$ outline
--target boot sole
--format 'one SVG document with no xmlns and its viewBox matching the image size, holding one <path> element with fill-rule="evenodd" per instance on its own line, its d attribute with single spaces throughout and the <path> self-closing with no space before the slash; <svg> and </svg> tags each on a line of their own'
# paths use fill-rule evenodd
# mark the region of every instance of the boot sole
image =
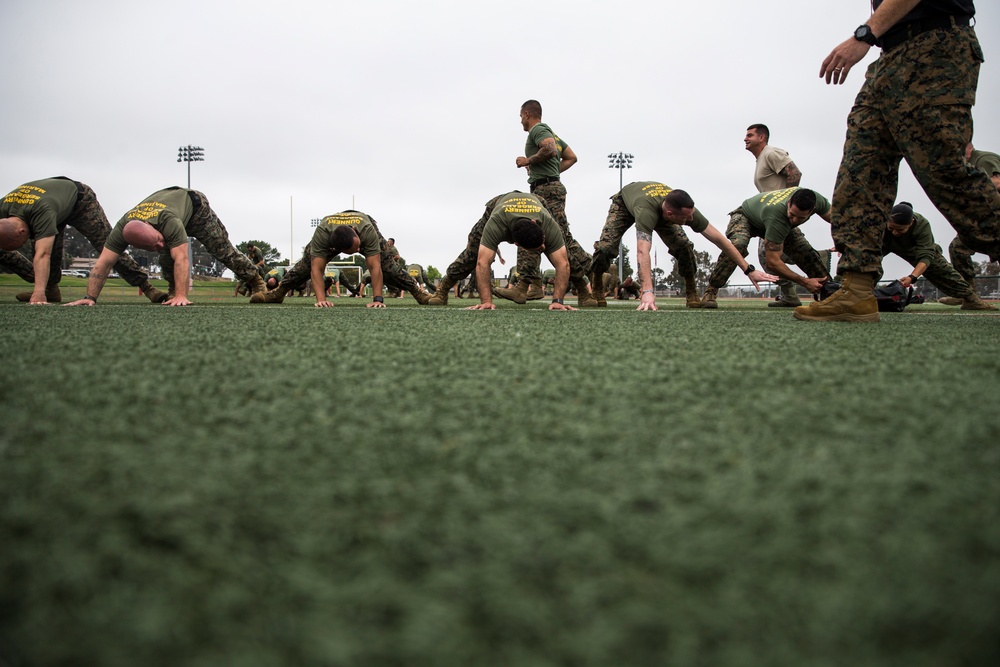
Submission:
<svg viewBox="0 0 1000 667">
<path fill-rule="evenodd" d="M 817 316 L 806 314 L 797 310 L 793 312 L 794 318 L 804 321 L 837 322 L 880 322 L 879 312 L 864 314 L 843 313 L 834 315 L 822 316 Z"/>
</svg>

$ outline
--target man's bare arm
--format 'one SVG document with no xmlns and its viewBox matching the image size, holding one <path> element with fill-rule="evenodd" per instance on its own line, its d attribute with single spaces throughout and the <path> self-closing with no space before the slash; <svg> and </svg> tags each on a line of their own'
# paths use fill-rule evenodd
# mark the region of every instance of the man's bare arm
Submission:
<svg viewBox="0 0 1000 667">
<path fill-rule="evenodd" d="M 577 162 L 577 157 L 570 147 L 566 146 L 562 152 L 559 167 L 560 174 L 572 166 Z"/>
<path fill-rule="evenodd" d="M 799 186 L 802 177 L 802 173 L 797 167 L 794 162 L 790 162 L 781 170 L 780 174 L 786 177 L 787 183 L 789 187 L 795 187 Z"/>
<path fill-rule="evenodd" d="M 33 291 L 29 303 L 47 303 L 45 291 L 50 273 L 51 251 L 54 245 L 55 236 L 35 240 L 33 258 L 32 262 L 34 277 Z"/>
</svg>

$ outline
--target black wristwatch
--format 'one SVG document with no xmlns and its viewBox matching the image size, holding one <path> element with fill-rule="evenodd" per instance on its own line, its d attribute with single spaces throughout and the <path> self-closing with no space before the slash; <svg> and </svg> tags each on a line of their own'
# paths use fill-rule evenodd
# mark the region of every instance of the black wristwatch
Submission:
<svg viewBox="0 0 1000 667">
<path fill-rule="evenodd" d="M 374 296 L 373 298 L 373 302 L 382 303 L 384 303 L 384 297 L 382 296 Z"/>
<path fill-rule="evenodd" d="M 866 24 L 863 24 L 857 28 L 854 33 L 854 38 L 859 41 L 867 43 L 871 46 L 875 46 L 877 42 L 877 39 L 872 32 L 870 27 Z"/>
<path fill-rule="evenodd" d="M 744 274 L 749 276 L 752 272 L 756 271 L 756 267 L 749 263 L 747 268 L 744 272 Z"/>
<path fill-rule="evenodd" d="M 918 278 L 915 276 L 911 274 L 908 277 L 910 278 L 912 283 L 914 283 L 916 282 Z"/>
<path fill-rule="evenodd" d="M 553 298 L 551 302 L 551 303 L 556 304 L 564 305 L 564 299 L 562 298 Z"/>
<path fill-rule="evenodd" d="M 88 294 L 86 294 L 84 298 L 92 301 L 96 304 L 97 300 L 97 298 Z"/>
</svg>

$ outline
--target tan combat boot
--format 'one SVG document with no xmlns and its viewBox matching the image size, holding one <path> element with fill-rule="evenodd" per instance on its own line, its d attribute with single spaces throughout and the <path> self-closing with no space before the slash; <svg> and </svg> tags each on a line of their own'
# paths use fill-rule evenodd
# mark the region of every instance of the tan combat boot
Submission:
<svg viewBox="0 0 1000 667">
<path fill-rule="evenodd" d="M 591 275 L 591 285 L 592 295 L 597 304 L 598 307 L 606 307 L 607 303 L 605 290 L 603 284 L 603 280 L 604 274 L 596 272 Z"/>
<path fill-rule="evenodd" d="M 536 278 L 530 282 L 529 287 L 525 296 L 526 300 L 540 300 L 545 296 L 544 287 L 540 278 Z"/>
<path fill-rule="evenodd" d="M 794 308 L 802 305 L 801 300 L 797 293 L 795 284 L 790 281 L 783 281 L 779 286 L 780 292 L 776 299 L 768 303 L 768 307 L 775 307 Z"/>
<path fill-rule="evenodd" d="M 288 286 L 280 284 L 273 290 L 255 293 L 250 296 L 250 303 L 282 303 L 289 290 Z"/>
<path fill-rule="evenodd" d="M 249 289 L 251 296 L 255 294 L 267 292 L 267 288 L 262 277 L 258 274 L 255 274 L 254 276 L 246 285 Z"/>
<path fill-rule="evenodd" d="M 527 300 L 527 295 L 529 286 L 527 280 L 519 280 L 514 288 L 494 288 L 493 293 L 501 298 L 509 300 L 519 304 L 524 304 Z"/>
<path fill-rule="evenodd" d="M 439 305 L 443 306 L 447 304 L 450 291 L 455 285 L 456 281 L 446 276 L 444 276 L 437 288 L 436 292 L 430 297 L 426 305 L 430 305 L 435 306 Z"/>
<path fill-rule="evenodd" d="M 699 297 L 695 280 L 692 278 L 685 278 L 686 308 L 703 308 L 703 303 Z"/>
<path fill-rule="evenodd" d="M 431 298 L 430 294 L 423 290 L 419 284 L 416 284 L 409 292 L 417 302 L 420 305 L 428 305 Z"/>
<path fill-rule="evenodd" d="M 811 321 L 879 322 L 878 302 L 873 293 L 874 281 L 874 274 L 858 273 L 847 273 L 838 291 L 824 300 L 795 308 L 793 314 L 796 319 Z"/>
<path fill-rule="evenodd" d="M 599 303 L 591 293 L 585 278 L 572 279 L 573 288 L 576 290 L 579 308 L 598 307 Z"/>
<path fill-rule="evenodd" d="M 938 303 L 949 306 L 964 306 L 966 299 L 948 296 L 937 299 Z M 974 278 L 966 280 L 974 294 L 976 293 L 975 283 L 975 279 Z"/>
<path fill-rule="evenodd" d="M 168 294 L 157 289 L 148 283 L 146 288 L 142 289 L 142 293 L 153 303 L 162 303 L 168 299 Z"/>
<path fill-rule="evenodd" d="M 45 298 L 48 303 L 57 303 L 61 302 L 61 292 L 57 284 L 56 286 L 46 287 L 45 292 Z M 16 293 L 15 298 L 21 302 L 30 302 L 32 294 L 31 291 Z"/>
<path fill-rule="evenodd" d="M 709 285 L 706 289 L 701 301 L 701 307 L 704 309 L 718 309 L 717 299 L 718 289 Z"/>
<path fill-rule="evenodd" d="M 983 301 L 977 294 L 973 293 L 971 296 L 962 300 L 961 310 L 981 310 L 994 311 L 998 310 L 996 307 Z"/>
</svg>

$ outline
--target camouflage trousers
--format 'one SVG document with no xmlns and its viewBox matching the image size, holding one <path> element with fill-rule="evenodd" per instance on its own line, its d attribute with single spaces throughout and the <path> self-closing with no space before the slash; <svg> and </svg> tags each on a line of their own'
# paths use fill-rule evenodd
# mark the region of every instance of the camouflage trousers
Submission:
<svg viewBox="0 0 1000 667">
<path fill-rule="evenodd" d="M 558 180 L 535 187 L 532 192 L 542 203 L 555 220 L 563 235 L 569 258 L 571 279 L 581 279 L 591 273 L 592 256 L 572 237 L 565 212 L 566 194 L 565 186 Z M 517 269 L 520 277 L 529 281 L 540 278 L 541 252 L 518 247 L 517 252 Z"/>
<path fill-rule="evenodd" d="M 807 277 L 822 278 L 829 275 L 826 267 L 820 255 L 811 245 L 799 229 L 793 228 L 785 240 L 783 256 L 787 256 L 806 273 Z M 750 239 L 757 235 L 753 230 L 742 208 L 738 208 L 730 213 L 730 221 L 726 230 L 726 235 L 743 257 L 747 256 Z M 724 287 L 737 266 L 734 261 L 722 253 L 713 266 L 708 285 L 717 289 Z"/>
<path fill-rule="evenodd" d="M 976 270 L 972 257 L 975 253 L 961 241 L 960 237 L 956 237 L 949 246 L 949 255 L 952 266 L 961 276 L 966 282 L 970 283 L 974 281 Z"/>
<path fill-rule="evenodd" d="M 621 194 L 618 193 L 611 197 L 611 206 L 599 240 L 595 245 L 592 268 L 594 274 L 607 272 L 612 263 L 617 261 L 619 246 L 626 231 L 634 225 L 635 219 L 625 206 Z M 675 258 L 679 274 L 686 280 L 695 280 L 697 265 L 693 245 L 681 226 L 661 221 L 654 230 L 668 248 L 668 253 Z"/>
<path fill-rule="evenodd" d="M 482 234 L 486 224 L 500 196 L 496 196 L 487 202 L 483 216 L 474 224 L 468 236 L 467 246 L 460 254 L 448 267 L 446 271 L 446 276 L 458 284 L 474 272 L 477 261 Z"/>
<path fill-rule="evenodd" d="M 185 227 L 187 235 L 200 241 L 211 255 L 232 271 L 240 282 L 250 282 L 259 275 L 255 266 L 251 260 L 232 245 L 226 228 L 211 208 L 207 199 L 203 193 L 191 190 L 190 194 L 194 208 L 190 219 Z M 170 292 L 174 293 L 174 262 L 168 249 L 160 253 L 160 260 L 163 277 L 168 283 Z"/>
<path fill-rule="evenodd" d="M 87 239 L 98 254 L 102 252 L 106 240 L 112 229 L 104 211 L 91 188 L 85 184 L 77 183 L 79 194 L 77 203 L 69 217 L 58 226 L 50 257 L 50 269 L 46 287 L 53 287 L 59 284 L 61 277 L 65 227 L 72 227 Z M 129 254 L 123 253 L 113 267 L 130 285 L 144 290 L 150 286 L 147 275 Z M 34 283 L 34 270 L 31 262 L 19 253 L 0 251 L 0 264 L 8 267 L 27 282 Z"/>
<path fill-rule="evenodd" d="M 888 213 L 897 195 L 899 163 L 904 157 L 926 194 L 954 228 L 963 242 L 971 249 L 1000 258 L 1000 195 L 986 174 L 965 163 L 964 152 L 973 130 L 971 107 L 974 102 L 983 55 L 972 27 L 926 31 L 885 52 L 867 68 L 866 78 L 848 118 L 848 129 L 832 202 L 832 231 L 837 249 L 842 253 L 837 272 L 877 273 L 881 272 L 882 242 Z"/>
<path fill-rule="evenodd" d="M 974 291 L 970 285 L 950 263 L 943 256 L 940 246 L 935 244 L 936 253 L 928 267 L 922 275 L 942 292 L 948 296 L 964 299 L 975 296 Z M 895 252 L 898 256 L 914 266 L 919 262 L 915 253 L 903 253 Z"/>
<path fill-rule="evenodd" d="M 411 294 L 415 294 L 421 291 L 417 283 L 404 267 L 397 262 L 398 252 L 395 248 L 391 249 L 387 242 L 378 229 L 376 221 L 371 219 L 380 239 L 380 264 L 384 286 L 407 291 Z M 299 289 L 301 285 L 309 284 L 311 280 L 311 269 L 312 257 L 308 245 L 301 259 L 287 271 L 279 284 L 288 290 Z M 353 292 L 366 284 L 364 279 L 353 290 L 349 281 L 345 281 L 342 273 L 340 282 Z"/>
</svg>

